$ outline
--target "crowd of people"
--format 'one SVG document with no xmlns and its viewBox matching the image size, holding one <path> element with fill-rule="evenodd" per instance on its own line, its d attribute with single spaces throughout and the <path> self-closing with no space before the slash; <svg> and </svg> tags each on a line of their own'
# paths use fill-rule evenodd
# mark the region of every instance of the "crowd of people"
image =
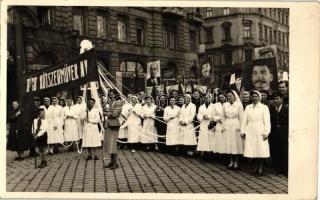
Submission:
<svg viewBox="0 0 320 200">
<path fill-rule="evenodd" d="M 137 95 L 129 94 L 125 97 L 119 94 L 114 90 L 110 90 L 107 97 L 102 95 L 98 107 L 95 99 L 90 98 L 85 105 L 83 97 L 77 97 L 75 105 L 72 98 L 62 99 L 55 97 L 43 99 L 43 106 L 39 98 L 34 98 L 34 116 L 30 117 L 30 127 L 23 127 L 20 123 L 21 110 L 17 101 L 12 102 L 12 109 L 9 113 L 10 130 L 8 136 L 7 148 L 18 153 L 16 160 L 23 160 L 23 152 L 29 148 L 32 157 L 35 153 L 34 147 L 38 145 L 41 156 L 41 163 L 39 167 L 47 167 L 46 154 L 57 154 L 61 145 L 70 150 L 88 148 L 87 160 L 94 159 L 99 159 L 95 152 L 96 148 L 103 146 L 103 151 L 110 162 L 104 166 L 113 169 L 118 167 L 117 149 L 127 149 L 133 152 L 140 150 L 167 153 L 176 156 L 200 157 L 204 160 L 217 159 L 221 161 L 227 159 L 226 168 L 237 170 L 243 158 L 249 158 L 254 160 L 256 164 L 253 173 L 259 175 L 264 174 L 264 164 L 268 159 L 278 173 L 288 176 L 288 82 L 279 82 L 279 91 L 273 91 L 271 96 L 267 91 L 243 91 L 240 96 L 236 91 L 232 90 L 223 91 L 218 88 L 202 95 L 197 89 L 191 93 L 181 94 L 177 91 L 172 91 L 167 96 L 163 92 L 154 98 L 141 91 Z"/>
</svg>

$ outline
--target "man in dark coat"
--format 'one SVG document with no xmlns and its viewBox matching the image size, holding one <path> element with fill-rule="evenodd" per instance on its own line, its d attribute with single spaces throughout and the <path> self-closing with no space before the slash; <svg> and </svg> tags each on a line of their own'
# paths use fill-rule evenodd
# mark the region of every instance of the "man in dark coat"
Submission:
<svg viewBox="0 0 320 200">
<path fill-rule="evenodd" d="M 288 105 L 283 103 L 283 95 L 278 92 L 273 93 L 274 105 L 270 105 L 271 127 L 271 133 L 269 137 L 270 145 L 271 159 L 277 172 L 288 176 L 288 124 L 289 110 Z"/>
<path fill-rule="evenodd" d="M 200 93 L 198 90 L 195 90 L 193 93 L 192 103 L 195 104 L 196 108 L 196 113 L 198 113 L 199 108 L 202 104 L 203 103 L 201 98 Z M 196 127 L 200 124 L 198 120 L 197 120 L 195 116 L 194 123 L 194 127 Z M 196 135 L 198 138 L 199 134 L 199 128 L 197 128 L 196 131 Z"/>
</svg>

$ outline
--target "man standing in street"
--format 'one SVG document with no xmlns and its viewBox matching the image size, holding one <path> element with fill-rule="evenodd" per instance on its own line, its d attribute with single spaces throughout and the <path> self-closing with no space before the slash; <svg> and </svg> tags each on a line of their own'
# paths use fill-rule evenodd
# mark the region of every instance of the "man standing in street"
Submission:
<svg viewBox="0 0 320 200">
<path fill-rule="evenodd" d="M 280 81 L 279 84 L 279 91 L 283 96 L 283 98 L 284 104 L 288 104 L 289 102 L 288 87 L 288 81 Z"/>
<path fill-rule="evenodd" d="M 271 155 L 271 159 L 278 173 L 281 173 L 288 176 L 288 124 L 289 110 L 287 105 L 283 103 L 283 95 L 276 91 L 273 95 L 274 101 L 274 105 L 270 107 L 271 123 L 270 146 Z"/>
</svg>

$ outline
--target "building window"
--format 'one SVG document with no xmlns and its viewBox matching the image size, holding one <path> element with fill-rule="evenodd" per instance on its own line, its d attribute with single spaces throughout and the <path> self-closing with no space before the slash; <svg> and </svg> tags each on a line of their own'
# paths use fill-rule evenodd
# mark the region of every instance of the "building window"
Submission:
<svg viewBox="0 0 320 200">
<path fill-rule="evenodd" d="M 279 23 L 281 23 L 281 13 L 279 9 L 278 12 L 277 18 Z"/>
<path fill-rule="evenodd" d="M 232 54 L 232 50 L 226 50 L 228 51 L 224 51 L 223 56 L 224 54 L 224 64 L 228 65 L 232 65 L 233 61 Z"/>
<path fill-rule="evenodd" d="M 81 36 L 82 35 L 84 34 L 84 25 L 83 16 L 81 15 L 74 15 L 73 18 L 74 26 L 74 30 L 77 30 Z"/>
<path fill-rule="evenodd" d="M 213 16 L 213 12 L 212 8 L 207 8 L 206 11 L 206 17 L 209 17 Z"/>
<path fill-rule="evenodd" d="M 244 37 L 246 38 L 250 38 L 251 36 L 251 26 L 246 25 L 245 27 L 244 25 Z"/>
<path fill-rule="evenodd" d="M 273 37 L 275 45 L 277 42 L 277 38 L 278 40 L 277 35 L 277 30 L 274 30 L 273 32 L 274 36 Z"/>
<path fill-rule="evenodd" d="M 120 65 L 120 71 L 129 72 L 135 72 L 142 73 L 144 72 L 143 67 L 141 64 L 141 63 L 134 61 L 122 61 Z"/>
<path fill-rule="evenodd" d="M 97 16 L 97 37 L 100 38 L 106 38 L 106 17 L 104 16 Z"/>
<path fill-rule="evenodd" d="M 245 58 L 246 63 L 248 61 L 252 61 L 252 56 L 253 52 L 252 49 L 246 49 L 244 50 Z"/>
<path fill-rule="evenodd" d="M 266 26 L 264 26 L 264 39 L 267 40 L 268 40 L 269 36 L 268 38 L 268 27 Z"/>
<path fill-rule="evenodd" d="M 244 12 L 246 13 L 250 13 L 250 8 L 244 8 Z"/>
<path fill-rule="evenodd" d="M 118 19 L 117 23 L 118 31 L 118 41 L 121 42 L 126 42 L 127 40 L 127 27 L 126 18 L 122 16 L 119 16 Z"/>
<path fill-rule="evenodd" d="M 288 25 L 288 17 L 289 16 L 285 15 L 285 25 Z"/>
<path fill-rule="evenodd" d="M 272 10 L 273 9 L 269 8 L 269 17 L 272 18 Z"/>
<path fill-rule="evenodd" d="M 145 25 L 143 24 L 145 24 L 144 20 L 138 19 L 136 21 L 136 32 L 137 40 L 137 44 L 144 45 L 145 43 L 145 27 L 144 29 Z"/>
<path fill-rule="evenodd" d="M 263 34 L 262 36 L 263 32 L 263 28 L 261 24 L 259 24 L 259 40 L 262 40 L 263 38 Z"/>
<path fill-rule="evenodd" d="M 230 13 L 230 8 L 224 8 L 223 11 L 224 16 L 225 15 L 229 15 Z"/>
<path fill-rule="evenodd" d="M 277 15 L 276 17 L 277 13 L 276 9 L 273 9 L 273 19 L 276 20 L 277 20 Z"/>
<path fill-rule="evenodd" d="M 258 8 L 258 13 L 261 14 L 262 14 L 262 9 L 260 8 Z"/>
<path fill-rule="evenodd" d="M 281 38 L 282 40 L 281 34 L 280 30 L 279 32 L 278 30 L 278 42 L 281 46 L 282 43 Z"/>
<path fill-rule="evenodd" d="M 46 7 L 38 7 L 38 16 L 39 22 L 42 24 L 40 25 L 47 26 L 51 24 L 51 15 L 50 8 Z"/>
<path fill-rule="evenodd" d="M 167 48 L 176 48 L 176 27 L 174 26 L 167 26 L 165 27 L 164 36 L 164 46 Z"/>
<path fill-rule="evenodd" d="M 196 40 L 197 36 L 196 38 L 196 32 L 194 31 L 190 31 L 189 34 L 190 48 L 191 51 L 196 51 Z"/>
<path fill-rule="evenodd" d="M 233 25 L 229 22 L 224 22 L 222 25 L 223 29 L 224 39 L 226 41 L 231 40 L 231 25 Z"/>
<path fill-rule="evenodd" d="M 282 45 L 285 45 L 285 34 L 283 32 L 282 37 Z"/>
<path fill-rule="evenodd" d="M 270 43 L 273 43 L 273 32 L 271 28 L 269 30 L 269 39 Z"/>
<path fill-rule="evenodd" d="M 206 28 L 206 42 L 212 42 L 213 40 L 213 32 L 212 28 L 208 28 L 207 30 Z"/>
</svg>

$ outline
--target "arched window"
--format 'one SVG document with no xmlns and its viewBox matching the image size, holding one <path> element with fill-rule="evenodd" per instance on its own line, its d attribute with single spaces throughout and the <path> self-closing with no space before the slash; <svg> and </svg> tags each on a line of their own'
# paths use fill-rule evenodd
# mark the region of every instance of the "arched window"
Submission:
<svg viewBox="0 0 320 200">
<path fill-rule="evenodd" d="M 120 64 L 120 71 L 125 72 L 135 72 L 142 73 L 144 72 L 144 68 L 142 64 L 140 62 L 134 61 L 122 61 Z"/>
</svg>

